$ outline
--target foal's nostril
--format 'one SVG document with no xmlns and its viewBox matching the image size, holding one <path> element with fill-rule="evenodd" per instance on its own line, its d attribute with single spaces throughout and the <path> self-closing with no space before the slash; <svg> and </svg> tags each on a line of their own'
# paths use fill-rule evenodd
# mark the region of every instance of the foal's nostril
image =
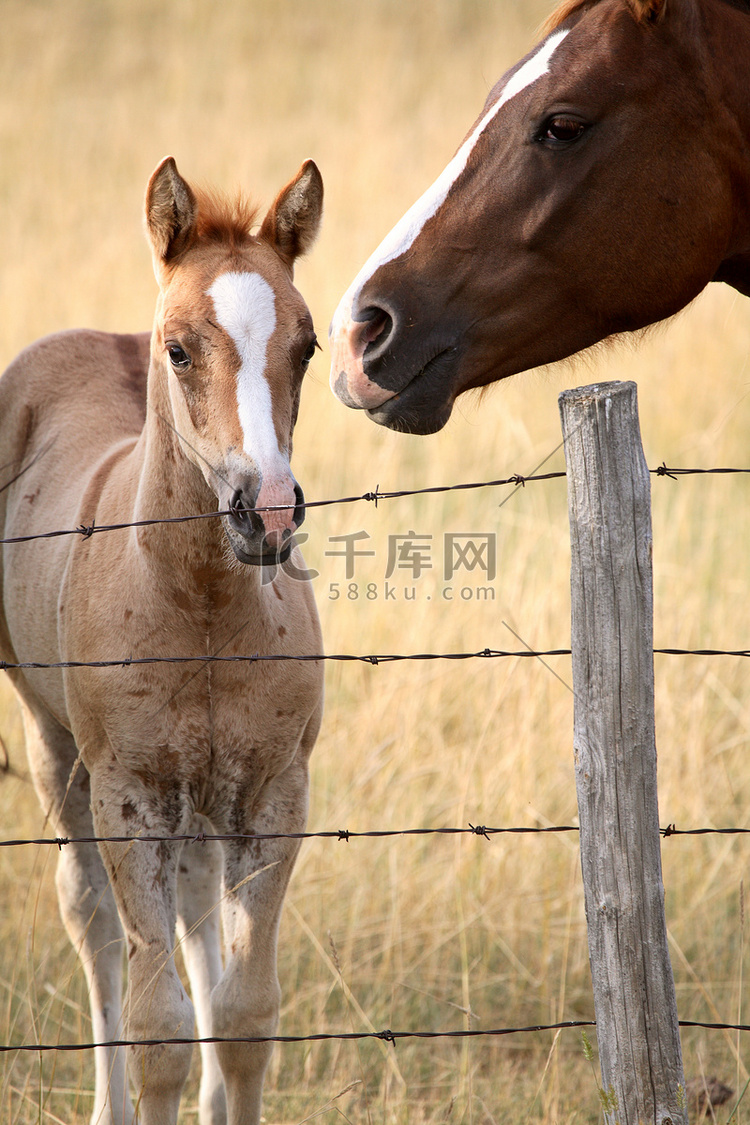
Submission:
<svg viewBox="0 0 750 1125">
<path fill-rule="evenodd" d="M 294 489 L 295 498 L 297 502 L 293 514 L 293 519 L 298 529 L 304 521 L 306 513 L 304 497 L 303 491 L 299 484 L 295 482 Z"/>
<path fill-rule="evenodd" d="M 393 330 L 394 322 L 390 313 L 383 309 L 376 306 L 368 306 L 359 313 L 356 318 L 358 325 L 357 334 L 359 341 L 364 347 L 364 352 L 366 356 L 378 351 L 388 340 Z"/>
<path fill-rule="evenodd" d="M 259 532 L 264 530 L 263 522 L 259 514 L 255 512 L 255 505 L 253 501 L 245 498 L 241 490 L 236 490 L 232 495 L 229 505 L 236 526 L 241 533 L 247 535 Z"/>
<path fill-rule="evenodd" d="M 237 520 L 241 523 L 247 522 L 248 514 L 247 507 L 243 499 L 241 490 L 236 490 L 232 496 L 229 505 L 230 509 Z"/>
</svg>

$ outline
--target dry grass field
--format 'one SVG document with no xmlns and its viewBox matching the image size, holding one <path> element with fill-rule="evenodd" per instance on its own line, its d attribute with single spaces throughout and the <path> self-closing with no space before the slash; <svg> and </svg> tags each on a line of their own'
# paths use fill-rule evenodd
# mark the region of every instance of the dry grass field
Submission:
<svg viewBox="0 0 750 1125">
<path fill-rule="evenodd" d="M 530 47 L 548 5 L 541 0 L 223 0 L 3 0 L 0 4 L 0 367 L 40 334 L 80 325 L 127 331 L 149 326 L 156 292 L 140 220 L 144 186 L 159 158 L 171 152 L 188 179 L 249 191 L 266 204 L 308 155 L 316 158 L 327 186 L 326 214 L 320 244 L 296 272 L 322 340 L 338 298 L 370 250 L 449 159 L 500 73 Z M 576 835 L 431 836 L 305 843 L 287 901 L 281 935 L 282 1033 L 493 1028 L 593 1017 Z M 327 665 L 327 719 L 313 758 L 310 830 L 573 824 L 576 817 L 568 659 Z M 557 407 L 559 389 L 597 379 L 632 378 L 638 382 L 644 446 L 649 465 L 750 465 L 750 303 L 717 285 L 668 326 L 570 366 L 523 375 L 459 406 L 446 431 L 426 439 L 388 433 L 338 404 L 328 392 L 326 347 L 308 375 L 295 447 L 295 469 L 309 499 L 491 479 L 563 467 Z M 397 652 L 566 647 L 569 639 L 569 548 L 564 480 L 517 489 L 490 489 L 313 510 L 304 526 L 328 653 Z M 266 1082 L 267 1122 L 345 1121 L 352 1124 L 580 1125 L 601 1120 L 596 1073 L 577 1030 L 467 1040 L 303 1044 L 278 1047 Z M 750 644 L 750 478 L 711 476 L 653 480 L 656 645 L 746 649 Z M 661 821 L 683 827 L 750 826 L 750 665 L 741 659 L 656 657 Z M 744 837 L 706 836 L 665 839 L 663 853 L 669 931 L 681 1018 L 748 1023 L 747 843 Z M 85 1042 L 91 1035 L 82 978 L 57 916 L 53 884 L 55 848 L 0 848 L 0 1044 Z M 0 1055 L 0 1125 L 81 1125 L 90 1114 L 93 1066 L 86 1054 L 9 1052 Z M 2 683 L 0 725 L 10 761 L 0 776 L 1 838 L 33 837 L 46 831 L 28 777 L 14 697 Z M 687 1077 L 716 1076 L 740 1094 L 750 1071 L 749 1036 L 695 1028 L 682 1035 Z M 448 601 L 440 562 L 447 534 L 495 537 L 498 573 L 462 572 Z M 420 535 L 433 565 L 418 576 L 398 565 L 387 580 L 390 535 Z M 333 536 L 369 535 L 349 583 Z M 183 1103 L 183 1121 L 197 1122 L 197 1083 L 193 1078 Z M 750 1121 L 750 1093 L 737 1110 L 736 1122 Z M 732 1101 L 715 1112 L 726 1123 Z"/>
</svg>

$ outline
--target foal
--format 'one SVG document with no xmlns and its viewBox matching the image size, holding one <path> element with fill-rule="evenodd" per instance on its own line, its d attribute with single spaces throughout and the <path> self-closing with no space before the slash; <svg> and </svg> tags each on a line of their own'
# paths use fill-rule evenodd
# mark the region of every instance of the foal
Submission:
<svg viewBox="0 0 750 1125">
<path fill-rule="evenodd" d="M 255 216 L 240 202 L 229 206 L 190 188 L 169 157 L 153 173 L 146 194 L 146 224 L 160 291 L 151 338 L 76 331 L 52 336 L 28 347 L 0 379 L 1 508 L 3 537 L 65 528 L 225 511 L 213 518 L 4 546 L 0 654 L 8 663 L 94 661 L 121 657 L 320 653 L 321 639 L 315 605 L 292 534 L 303 518 L 302 494 L 289 465 L 302 379 L 316 344 L 311 317 L 292 281 L 294 260 L 311 246 L 319 229 L 323 189 L 317 166 L 309 160 L 275 201 L 255 236 L 249 232 Z M 31 769 L 41 803 L 60 837 L 162 837 L 201 831 L 235 835 L 302 831 L 307 817 L 308 760 L 322 717 L 322 672 L 319 662 L 261 661 L 10 671 L 21 702 Z M 225 842 L 71 844 L 61 849 L 56 880 L 62 917 L 88 979 L 95 1042 L 122 1038 L 121 979 L 125 939 L 129 963 L 125 1036 L 137 1040 L 193 1037 L 195 1016 L 201 1037 L 269 1036 L 276 1032 L 279 1003 L 275 948 L 282 901 L 299 847 L 292 839 Z M 128 1048 L 135 1107 L 129 1098 L 123 1049 L 97 1047 L 94 1121 L 104 1125 L 173 1125 L 192 1056 L 190 1044 Z M 201 1125 L 257 1123 L 270 1045 L 224 1044 L 202 1049 Z M 178 925 L 196 1011 L 182 986 L 173 960 Z M 218 902 L 223 920 L 226 966 L 218 949 Z"/>
</svg>

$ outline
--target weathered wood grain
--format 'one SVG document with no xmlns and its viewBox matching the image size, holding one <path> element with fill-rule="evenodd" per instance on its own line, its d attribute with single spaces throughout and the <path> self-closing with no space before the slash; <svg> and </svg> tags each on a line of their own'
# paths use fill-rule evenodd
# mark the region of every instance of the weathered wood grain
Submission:
<svg viewBox="0 0 750 1125">
<path fill-rule="evenodd" d="M 668 953 L 660 854 L 654 713 L 652 551 L 649 474 L 642 452 L 635 383 L 606 383 L 563 392 L 559 401 L 566 452 L 572 561 L 571 573 L 575 767 L 580 823 L 581 856 L 605 1118 L 608 1125 L 688 1125 L 673 976 Z"/>
</svg>

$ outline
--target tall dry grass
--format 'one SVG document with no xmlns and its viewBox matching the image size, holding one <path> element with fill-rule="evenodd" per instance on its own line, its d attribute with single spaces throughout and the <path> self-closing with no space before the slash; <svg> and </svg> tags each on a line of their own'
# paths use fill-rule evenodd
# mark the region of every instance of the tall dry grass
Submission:
<svg viewBox="0 0 750 1125">
<path fill-rule="evenodd" d="M 149 325 L 155 294 L 139 213 L 146 176 L 168 151 L 188 177 L 230 188 L 241 184 L 267 202 L 307 155 L 316 157 L 327 183 L 327 211 L 321 244 L 297 272 L 322 337 L 335 302 L 368 252 L 449 158 L 502 70 L 529 48 L 547 4 L 523 0 L 434 0 L 418 7 L 391 0 L 251 0 L 213 5 L 204 0 L 3 0 L 0 42 L 0 362 L 41 334 L 76 325 L 131 331 Z M 562 835 L 309 842 L 302 851 L 281 928 L 282 1032 L 513 1026 L 592 1016 L 576 838 Z M 328 667 L 326 719 L 313 762 L 310 827 L 358 829 L 453 825 L 555 825 L 575 822 L 569 663 L 560 659 Z M 636 378 L 649 464 L 747 464 L 750 321 L 747 302 L 716 286 L 673 323 L 638 344 L 595 355 L 576 367 L 520 376 L 477 402 L 463 401 L 446 431 L 427 440 L 390 434 L 335 403 L 327 389 L 326 355 L 315 362 L 305 390 L 294 463 L 309 498 L 500 477 L 562 466 L 556 396 L 561 387 L 604 378 Z M 448 651 L 501 647 L 565 647 L 569 636 L 568 539 L 564 483 L 317 510 L 307 518 L 308 544 L 328 652 Z M 268 1122 L 345 1117 L 349 1122 L 593 1122 L 600 1118 L 596 1082 L 576 1031 L 461 1041 L 302 1045 L 278 1048 L 265 1089 Z M 743 477 L 653 481 L 657 645 L 747 648 L 750 486 Z M 738 659 L 658 657 L 656 664 L 661 818 L 682 827 L 748 825 L 750 714 L 747 664 Z M 747 1021 L 747 939 L 741 904 L 748 852 L 743 839 L 707 836 L 664 841 L 668 917 L 680 1012 L 684 1019 Z M 59 923 L 53 891 L 54 849 L 0 848 L 0 1043 L 86 1041 L 90 1030 L 82 979 Z M 1 1125 L 85 1121 L 91 1107 L 92 1065 L 84 1055 L 9 1053 L 0 1060 Z M 2 690 L 3 729 L 11 764 L 0 780 L 3 838 L 35 836 L 44 829 L 25 767 L 17 712 L 9 692 Z M 453 603 L 443 599 L 439 551 L 448 532 L 496 535 L 498 566 L 492 602 L 479 598 L 479 572 L 463 576 Z M 717 1076 L 740 1091 L 749 1065 L 747 1037 L 695 1029 L 683 1035 L 687 1074 Z M 397 601 L 383 599 L 389 535 L 431 535 L 433 567 L 415 581 L 396 569 Z M 354 601 L 331 537 L 360 531 L 376 555 L 358 560 Z M 195 1082 L 185 1098 L 184 1120 L 196 1120 Z"/>
</svg>

